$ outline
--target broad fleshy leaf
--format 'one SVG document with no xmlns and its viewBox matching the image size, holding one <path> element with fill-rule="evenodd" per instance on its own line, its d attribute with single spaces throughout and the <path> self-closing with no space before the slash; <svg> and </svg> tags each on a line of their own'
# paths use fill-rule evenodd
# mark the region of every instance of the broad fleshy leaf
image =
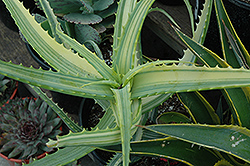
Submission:
<svg viewBox="0 0 250 166">
<path fill-rule="evenodd" d="M 220 120 L 218 116 L 213 108 L 205 98 L 205 97 L 201 95 L 202 94 L 196 91 L 195 92 L 179 93 L 178 94 L 182 102 L 183 102 L 192 118 L 195 123 L 208 124 L 220 124 Z"/>
<path fill-rule="evenodd" d="M 81 77 L 78 75 L 74 75 L 66 74 L 59 72 L 45 71 L 41 69 L 39 70 L 37 69 L 24 67 L 20 65 L 15 65 L 11 63 L 0 61 L 0 73 L 5 75 L 9 77 L 20 81 L 26 83 L 44 88 L 50 90 L 72 95 L 84 97 L 88 97 L 104 99 L 113 98 L 113 94 L 110 88 L 112 87 L 107 84 L 105 86 L 102 82 L 102 79 L 95 78 Z M 88 85 L 85 88 L 84 85 Z"/>
<path fill-rule="evenodd" d="M 163 125 L 156 125 L 148 126 L 144 127 L 144 128 L 152 131 L 179 139 L 197 145 L 225 152 L 241 159 L 246 162 L 250 163 L 250 150 L 249 152 L 250 146 L 250 130 L 242 127 L 230 125 L 211 125 L 189 124 L 167 124 Z"/>
<path fill-rule="evenodd" d="M 114 49 L 112 59 L 113 57 L 113 63 L 112 65 L 117 73 L 122 74 L 126 74 L 129 70 L 134 68 L 137 60 L 136 55 L 136 51 L 137 43 L 144 20 L 149 9 L 154 1 L 155 0 L 144 0 L 138 2 L 135 7 L 131 13 L 132 14 L 126 13 L 127 16 L 129 14 L 129 19 L 124 28 L 125 28 L 122 33 L 124 33 L 120 38 L 119 43 L 119 45 L 116 44 L 118 43 L 114 43 Z M 122 1 L 123 4 L 127 1 Z M 117 31 L 115 26 L 115 32 Z M 118 42 L 118 41 L 114 40 L 114 42 Z M 120 36 L 113 36 L 115 37 L 119 37 Z M 122 26 L 120 25 L 118 24 L 118 26 Z"/>
<path fill-rule="evenodd" d="M 235 31 L 235 30 L 227 14 L 224 6 L 222 1 L 220 0 L 215 0 L 215 10 L 217 15 L 218 15 L 217 19 L 219 26 L 220 33 L 221 39 L 222 49 L 224 58 L 231 66 L 236 67 L 240 67 L 239 63 L 237 59 L 237 58 L 241 58 L 245 59 L 249 67 L 250 63 L 250 56 L 248 52 L 245 48 Z M 242 53 L 243 57 L 236 57 L 236 56 L 233 49 L 230 49 L 230 43 L 229 45 L 230 40 L 227 35 L 229 33 L 229 31 L 232 36 L 231 40 L 233 39 L 238 47 L 238 48 Z M 231 44 L 233 44 L 232 41 Z M 229 43 L 228 41 L 229 39 Z"/>
<path fill-rule="evenodd" d="M 86 14 L 78 13 L 72 13 L 65 15 L 63 18 L 69 22 L 79 24 L 96 24 L 102 21 L 102 18 L 98 15 L 91 13 Z"/>
<path fill-rule="evenodd" d="M 177 92 L 183 92 L 201 90 L 205 90 L 223 88 L 233 88 L 240 87 L 249 86 L 250 82 L 250 71 L 243 69 L 219 68 L 218 67 L 212 68 L 201 67 L 189 66 L 164 65 L 160 66 L 155 66 L 149 69 L 143 70 L 137 74 L 134 78 L 132 89 L 132 99 L 137 98 L 159 94 Z"/>
<path fill-rule="evenodd" d="M 216 163 L 218 159 L 217 156 L 216 156 L 207 149 L 196 145 L 175 139 L 168 137 L 170 138 L 142 141 L 131 142 L 131 154 L 144 155 L 163 157 L 169 159 L 173 159 L 184 163 L 188 165 L 212 165 Z M 121 152 L 121 148 L 118 144 L 117 146 L 113 146 L 105 147 L 103 148 L 114 152 Z"/>
</svg>

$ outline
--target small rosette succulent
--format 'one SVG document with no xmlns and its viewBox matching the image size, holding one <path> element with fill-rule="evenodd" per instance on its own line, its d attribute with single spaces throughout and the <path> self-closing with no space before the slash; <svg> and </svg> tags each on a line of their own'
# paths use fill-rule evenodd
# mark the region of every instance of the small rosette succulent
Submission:
<svg viewBox="0 0 250 166">
<path fill-rule="evenodd" d="M 26 98 L 23 99 L 15 99 L 11 100 L 6 104 L 0 108 L 0 127 L 2 134 L 2 143 L 0 152 L 11 158 L 27 159 L 38 155 L 51 150 L 51 149 L 46 146 L 46 143 L 50 137 L 52 139 L 62 132 L 58 129 L 61 125 L 61 121 L 54 112 L 45 102 L 40 99 Z"/>
</svg>

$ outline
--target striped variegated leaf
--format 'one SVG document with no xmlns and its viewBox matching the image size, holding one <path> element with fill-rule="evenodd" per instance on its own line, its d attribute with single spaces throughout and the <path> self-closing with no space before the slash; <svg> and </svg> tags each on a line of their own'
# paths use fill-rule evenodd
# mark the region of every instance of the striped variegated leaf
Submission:
<svg viewBox="0 0 250 166">
<path fill-rule="evenodd" d="M 136 55 L 136 51 L 137 43 L 143 23 L 149 9 L 154 1 L 155 0 L 142 0 L 144 1 L 139 1 L 134 8 L 134 10 L 130 13 L 127 12 L 126 15 L 130 15 L 128 16 L 129 18 L 127 23 L 126 21 L 126 26 L 125 26 L 119 41 L 119 46 L 117 43 L 114 43 L 113 57 L 112 55 L 113 61 L 113 66 L 116 72 L 120 74 L 126 74 L 129 70 L 134 68 L 137 60 Z M 118 27 L 122 25 L 117 24 L 118 28 L 122 28 L 123 30 L 123 27 Z M 115 25 L 115 34 L 116 36 L 116 31 L 118 31 Z M 126 0 L 121 2 L 125 4 Z M 118 42 L 118 41 L 114 40 L 114 42 Z"/>
<path fill-rule="evenodd" d="M 89 73 L 89 74 L 100 77 L 100 75 L 95 68 L 88 63 L 84 58 L 80 58 L 77 54 L 74 54 L 71 50 L 67 50 L 64 46 L 58 43 L 52 38 L 43 29 L 23 6 L 19 1 L 4 0 L 6 6 L 14 19 L 20 30 L 26 39 L 29 43 L 43 59 L 47 62 L 54 68 L 63 72 L 69 72 L 73 74 L 80 74 L 80 75 Z"/>
<path fill-rule="evenodd" d="M 151 70 L 145 69 L 138 73 L 134 78 L 132 89 L 132 99 L 137 98 L 159 94 L 177 92 L 183 92 L 199 90 L 204 90 L 224 88 L 233 88 L 238 87 L 249 86 L 250 82 L 250 71 L 245 69 L 219 68 L 218 67 L 212 68 L 201 67 L 189 66 L 180 66 L 172 65 L 170 66 L 164 65 L 160 66 L 156 66 L 149 69 Z"/>
<path fill-rule="evenodd" d="M 63 93 L 77 96 L 94 98 L 105 99 L 113 99 L 113 94 L 110 88 L 113 87 L 105 83 L 102 83 L 103 79 L 76 75 L 66 74 L 59 72 L 45 71 L 41 69 L 40 70 L 32 68 L 28 68 L 20 65 L 15 65 L 9 62 L 0 61 L 0 73 L 11 78 L 36 86 L 38 86 L 46 89 L 55 91 Z"/>
</svg>

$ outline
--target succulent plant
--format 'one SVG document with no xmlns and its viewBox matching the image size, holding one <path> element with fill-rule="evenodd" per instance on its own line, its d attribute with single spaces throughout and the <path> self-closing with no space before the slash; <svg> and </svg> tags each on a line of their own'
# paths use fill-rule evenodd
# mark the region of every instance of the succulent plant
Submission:
<svg viewBox="0 0 250 166">
<path fill-rule="evenodd" d="M 27 98 L 21 99 L 17 98 L 10 101 L 0 108 L 1 109 L 0 120 L 0 127 L 3 132 L 2 136 L 4 140 L 0 152 L 4 154 L 10 158 L 17 157 L 21 159 L 26 159 L 33 156 L 41 154 L 46 151 L 52 150 L 45 145 L 49 138 L 55 138 L 61 131 L 58 129 L 60 125 L 61 121 L 50 107 L 44 102 L 40 99 Z"/>
<path fill-rule="evenodd" d="M 100 34 L 106 31 L 107 28 L 111 28 L 114 23 L 114 14 L 117 9 L 117 5 L 116 0 L 62 0 L 58 1 L 54 0 L 48 0 L 49 3 L 54 12 L 57 16 L 62 25 L 62 27 L 68 35 L 72 36 L 78 41 L 82 44 L 88 41 L 93 41 L 97 44 L 100 44 L 101 40 Z M 36 0 L 38 8 L 40 8 L 44 10 L 48 10 L 46 7 L 41 5 L 38 0 Z"/>
</svg>

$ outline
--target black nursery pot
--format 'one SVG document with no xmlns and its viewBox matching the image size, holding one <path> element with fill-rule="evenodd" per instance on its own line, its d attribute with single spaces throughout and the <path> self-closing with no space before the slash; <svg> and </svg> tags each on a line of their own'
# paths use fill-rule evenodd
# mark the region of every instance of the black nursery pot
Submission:
<svg viewBox="0 0 250 166">
<path fill-rule="evenodd" d="M 37 52 L 27 43 L 25 43 L 26 46 L 28 51 L 33 59 L 40 65 L 42 69 L 47 70 L 51 69 L 53 71 L 57 71 L 53 68 L 39 56 Z"/>
</svg>

